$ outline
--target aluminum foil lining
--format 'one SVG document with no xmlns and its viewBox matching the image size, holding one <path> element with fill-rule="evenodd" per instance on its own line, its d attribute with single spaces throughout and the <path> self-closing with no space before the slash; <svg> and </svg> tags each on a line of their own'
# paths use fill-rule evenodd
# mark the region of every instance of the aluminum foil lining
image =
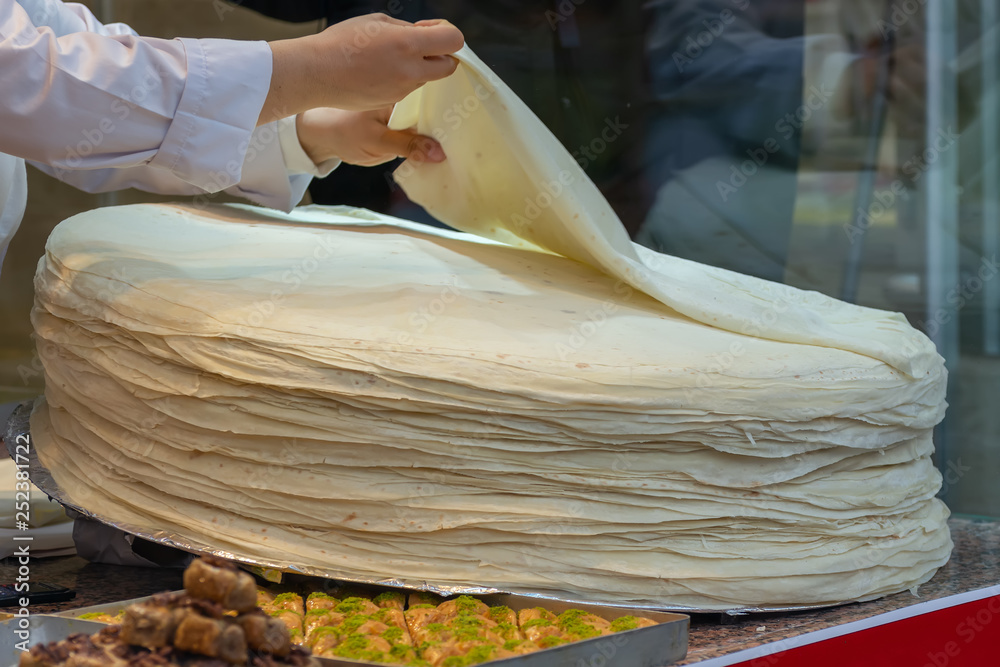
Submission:
<svg viewBox="0 0 1000 667">
<path fill-rule="evenodd" d="M 334 568 L 318 568 L 301 566 L 293 563 L 248 558 L 219 549 L 210 545 L 165 531 L 152 531 L 125 523 L 116 522 L 71 502 L 47 469 L 40 463 L 33 447 L 30 450 L 30 473 L 32 483 L 63 506 L 87 517 L 150 541 L 198 554 L 210 554 L 263 571 L 271 570 L 336 580 L 349 583 L 374 585 L 430 592 L 443 596 L 505 594 L 572 604 L 593 605 L 593 601 L 581 600 L 548 593 L 522 593 L 490 587 L 444 586 L 407 578 L 366 578 L 342 572 Z M 730 616 L 741 616 L 750 614 L 795 612 L 826 608 L 839 605 L 810 605 L 743 607 L 724 609 L 708 609 L 665 603 L 661 605 L 624 604 L 604 605 L 627 609 L 684 613 L 722 614 Z M 23 444 L 30 435 L 31 402 L 24 402 L 12 413 L 6 426 L 4 441 L 12 457 L 17 442 Z"/>
</svg>

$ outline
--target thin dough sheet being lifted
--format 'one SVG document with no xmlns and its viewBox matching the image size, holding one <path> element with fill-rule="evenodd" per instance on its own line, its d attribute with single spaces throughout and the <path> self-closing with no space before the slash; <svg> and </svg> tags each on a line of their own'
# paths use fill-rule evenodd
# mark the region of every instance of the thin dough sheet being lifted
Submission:
<svg viewBox="0 0 1000 667">
<path fill-rule="evenodd" d="M 459 230 L 481 235 L 510 245 L 544 250 L 588 264 L 643 292 L 681 314 L 708 325 L 755 337 L 841 349 L 878 359 L 916 378 L 933 372 L 942 362 L 931 341 L 910 326 L 902 315 L 845 303 L 823 295 L 657 253 L 633 243 L 613 209 L 567 150 L 519 98 L 467 46 L 454 56 L 461 62 L 454 76 L 427 84 L 397 105 L 389 126 L 395 129 L 413 128 L 440 141 L 448 158 L 444 163 L 404 163 L 395 174 L 408 196 L 436 217 Z"/>
</svg>

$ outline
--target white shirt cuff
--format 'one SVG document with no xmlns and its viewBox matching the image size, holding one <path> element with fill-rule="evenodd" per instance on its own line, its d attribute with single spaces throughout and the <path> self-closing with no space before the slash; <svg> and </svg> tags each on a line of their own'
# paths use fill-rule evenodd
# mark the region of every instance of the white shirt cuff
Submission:
<svg viewBox="0 0 1000 667">
<path fill-rule="evenodd" d="M 307 174 L 320 178 L 326 177 L 341 164 L 341 160 L 336 158 L 325 161 L 318 165 L 310 158 L 301 145 L 298 136 L 296 126 L 296 116 L 284 118 L 277 122 L 280 145 L 288 172 L 294 174 Z"/>
<path fill-rule="evenodd" d="M 170 171 L 180 178 L 210 192 L 222 190 L 241 181 L 241 167 L 268 91 L 272 69 L 272 54 L 267 42 L 240 42 L 212 39 L 180 39 L 187 57 L 187 74 L 182 96 L 162 144 L 150 164 Z"/>
</svg>

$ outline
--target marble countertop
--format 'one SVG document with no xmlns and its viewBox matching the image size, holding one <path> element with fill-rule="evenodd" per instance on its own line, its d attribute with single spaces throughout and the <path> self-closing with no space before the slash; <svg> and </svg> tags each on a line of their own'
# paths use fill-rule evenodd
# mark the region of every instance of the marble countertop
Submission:
<svg viewBox="0 0 1000 667">
<path fill-rule="evenodd" d="M 761 645 L 789 639 L 803 634 L 868 618 L 916 604 L 986 587 L 1000 583 L 1000 522 L 954 518 L 949 521 L 955 546 L 951 559 L 930 581 L 919 587 L 916 596 L 909 592 L 898 593 L 878 600 L 815 611 L 768 615 L 757 615 L 725 620 L 718 616 L 706 617 L 698 615 L 692 617 L 687 658 L 677 665 L 688 665 Z"/>
<path fill-rule="evenodd" d="M 96 564 L 75 556 L 31 560 L 31 575 L 32 581 L 68 587 L 76 592 L 76 597 L 68 602 L 31 605 L 30 609 L 33 614 L 46 614 L 95 605 L 142 597 L 170 590 L 183 589 L 181 569 L 159 569 Z M 17 567 L 12 558 L 0 561 L 0 582 L 13 582 Z M 0 613 L 15 611 L 14 607 L 0 608 Z"/>
<path fill-rule="evenodd" d="M 863 619 L 919 603 L 986 587 L 1000 583 L 1000 522 L 959 518 L 950 521 L 955 547 L 951 560 L 927 583 L 920 587 L 918 596 L 905 592 L 874 601 L 808 612 L 757 615 L 731 618 L 718 614 L 693 616 L 691 625 L 688 657 L 678 665 L 687 665 L 760 645 L 789 639 L 806 633 Z M 32 578 L 37 581 L 66 586 L 77 591 L 77 597 L 70 602 L 32 606 L 32 613 L 48 613 L 144 596 L 182 587 L 181 570 L 149 569 L 94 564 L 77 557 L 63 557 L 36 561 L 32 565 Z M 9 559 L 0 562 L 0 581 L 13 581 L 16 564 Z"/>
</svg>

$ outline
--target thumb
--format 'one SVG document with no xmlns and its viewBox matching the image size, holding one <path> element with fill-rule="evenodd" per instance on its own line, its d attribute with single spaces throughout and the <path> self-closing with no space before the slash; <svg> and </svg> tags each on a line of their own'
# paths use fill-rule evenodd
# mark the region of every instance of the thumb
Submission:
<svg viewBox="0 0 1000 667">
<path fill-rule="evenodd" d="M 437 141 L 429 137 L 419 134 L 412 130 L 386 130 L 383 134 L 380 141 L 383 149 L 398 156 L 420 162 L 438 163 L 444 161 L 446 157 L 442 148 Z"/>
</svg>

